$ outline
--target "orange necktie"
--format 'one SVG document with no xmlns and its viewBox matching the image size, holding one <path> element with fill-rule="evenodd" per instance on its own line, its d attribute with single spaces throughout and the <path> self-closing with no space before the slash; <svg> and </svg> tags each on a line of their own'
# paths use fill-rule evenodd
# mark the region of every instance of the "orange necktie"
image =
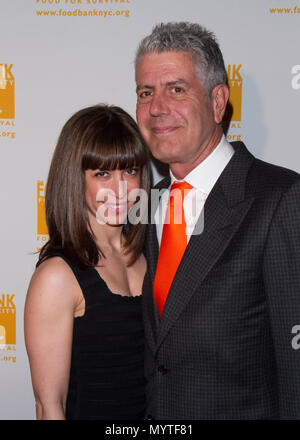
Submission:
<svg viewBox="0 0 300 440">
<path fill-rule="evenodd" d="M 171 187 L 168 206 L 162 236 L 154 284 L 154 296 L 160 317 L 162 316 L 163 309 L 172 283 L 184 253 L 187 246 L 186 225 L 184 214 L 183 201 L 185 196 L 192 187 L 186 182 L 174 182 Z"/>
</svg>

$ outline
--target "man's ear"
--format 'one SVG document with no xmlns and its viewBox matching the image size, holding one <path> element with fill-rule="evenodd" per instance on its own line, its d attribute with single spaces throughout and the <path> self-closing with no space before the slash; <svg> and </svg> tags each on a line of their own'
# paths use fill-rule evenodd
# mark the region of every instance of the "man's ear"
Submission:
<svg viewBox="0 0 300 440">
<path fill-rule="evenodd" d="M 211 94 L 211 100 L 213 107 L 214 117 L 215 121 L 217 124 L 221 124 L 226 108 L 229 97 L 229 90 L 227 85 L 225 84 L 218 84 L 213 90 Z"/>
</svg>

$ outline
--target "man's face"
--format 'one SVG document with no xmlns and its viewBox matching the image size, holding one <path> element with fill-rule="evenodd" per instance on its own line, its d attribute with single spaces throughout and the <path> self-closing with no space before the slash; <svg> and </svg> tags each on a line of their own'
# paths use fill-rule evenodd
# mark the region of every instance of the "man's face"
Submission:
<svg viewBox="0 0 300 440">
<path fill-rule="evenodd" d="M 190 54 L 178 51 L 174 52 L 151 53 L 144 55 L 141 59 L 136 71 L 137 93 L 137 119 L 142 135 L 156 158 L 171 165 L 171 168 L 181 165 L 187 165 L 187 168 L 194 167 L 203 159 L 203 155 L 213 140 L 218 126 L 215 121 L 213 103 L 207 99 L 201 82 L 197 76 Z"/>
<path fill-rule="evenodd" d="M 142 57 L 136 71 L 137 93 L 137 120 L 144 139 L 148 144 L 154 157 L 169 164 L 173 172 L 179 167 L 186 169 L 186 174 L 205 158 L 214 149 L 223 133 L 219 124 L 220 120 L 216 113 L 222 114 L 217 107 L 219 102 L 215 98 L 217 94 L 218 86 L 212 91 L 212 100 L 207 100 L 202 84 L 195 71 L 195 66 L 189 53 L 179 51 L 175 52 L 149 53 Z"/>
</svg>

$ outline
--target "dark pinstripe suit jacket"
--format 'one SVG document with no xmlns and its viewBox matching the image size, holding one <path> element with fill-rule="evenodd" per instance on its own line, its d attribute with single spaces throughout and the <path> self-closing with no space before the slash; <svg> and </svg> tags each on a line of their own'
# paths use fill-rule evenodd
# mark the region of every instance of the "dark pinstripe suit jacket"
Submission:
<svg viewBox="0 0 300 440">
<path fill-rule="evenodd" d="M 236 152 L 218 180 L 206 201 L 204 211 L 204 230 L 202 234 L 191 238 L 170 290 L 161 321 L 158 316 L 154 303 L 152 290 L 158 255 L 158 247 L 155 224 L 149 226 L 146 253 L 148 267 L 143 290 L 143 306 L 146 340 L 146 367 L 148 408 L 147 415 L 156 419 L 300 419 L 300 351 L 292 347 L 293 327 L 300 324 L 300 176 L 296 173 L 255 159 L 241 142 L 233 143 Z M 169 186 L 169 179 L 165 179 L 157 186 L 161 188 Z"/>
</svg>

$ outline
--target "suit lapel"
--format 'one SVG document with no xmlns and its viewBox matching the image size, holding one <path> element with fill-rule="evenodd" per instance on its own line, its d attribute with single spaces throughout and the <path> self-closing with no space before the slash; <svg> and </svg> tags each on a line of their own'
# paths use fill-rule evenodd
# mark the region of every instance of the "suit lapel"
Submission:
<svg viewBox="0 0 300 440">
<path fill-rule="evenodd" d="M 168 296 L 160 324 L 158 328 L 156 349 L 158 349 L 168 332 L 185 308 L 196 290 L 223 253 L 246 215 L 255 198 L 251 196 L 245 198 L 245 182 L 248 171 L 254 158 L 241 143 L 237 143 L 237 151 L 221 175 L 206 201 L 204 209 L 204 229 L 201 234 L 192 236 L 175 277 Z M 155 273 L 155 269 L 151 274 L 152 286 Z M 157 315 L 156 307 L 154 309 Z"/>
<path fill-rule="evenodd" d="M 159 251 L 159 247 L 157 237 L 156 227 L 154 219 L 154 215 L 158 206 L 159 202 L 158 192 L 152 192 L 153 197 L 150 199 L 149 210 L 149 224 L 147 230 L 147 234 L 145 250 L 145 254 L 147 261 L 147 271 L 144 282 L 143 291 L 143 311 L 146 337 L 151 348 L 155 352 L 157 340 L 158 329 L 160 324 L 160 320 L 154 298 L 153 293 L 153 285 L 158 257 Z M 167 189 L 170 185 L 170 178 L 168 177 L 159 182 L 154 189 L 159 190 Z"/>
</svg>

